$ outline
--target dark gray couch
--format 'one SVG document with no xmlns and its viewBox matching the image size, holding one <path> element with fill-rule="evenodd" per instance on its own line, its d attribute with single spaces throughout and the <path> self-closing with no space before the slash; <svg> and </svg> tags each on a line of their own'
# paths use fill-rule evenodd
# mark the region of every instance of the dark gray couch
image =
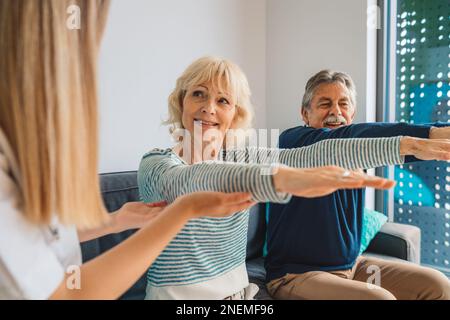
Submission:
<svg viewBox="0 0 450 320">
<path fill-rule="evenodd" d="M 400 259 L 418 263 L 420 259 L 420 229 L 412 226 L 394 223 L 386 223 L 369 246 L 366 255 L 378 256 L 387 259 Z M 259 285 L 261 289 L 256 298 L 261 299 L 271 299 L 264 287 L 265 270 L 262 256 L 266 230 L 265 211 L 265 204 L 258 204 L 251 209 L 248 234 L 247 253 L 247 268 L 250 281 Z M 111 212 L 117 210 L 125 203 L 131 201 L 138 201 L 138 193 L 136 171 L 100 174 L 102 195 L 107 209 Z M 111 235 L 83 243 L 82 244 L 83 261 L 87 261 L 110 249 L 135 232 L 131 230 Z M 143 299 L 145 295 L 146 280 L 144 275 L 120 298 L 125 299 Z"/>
</svg>

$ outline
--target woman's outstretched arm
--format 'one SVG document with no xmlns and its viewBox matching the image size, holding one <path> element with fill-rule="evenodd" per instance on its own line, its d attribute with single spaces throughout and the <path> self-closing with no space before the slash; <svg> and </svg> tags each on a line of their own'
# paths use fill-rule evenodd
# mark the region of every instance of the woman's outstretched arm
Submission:
<svg viewBox="0 0 450 320">
<path fill-rule="evenodd" d="M 222 159 L 226 161 L 237 162 L 269 164 L 272 163 L 278 163 L 297 168 L 311 168 L 323 166 L 340 166 L 351 170 L 360 169 L 368 169 L 383 166 L 404 164 L 404 156 L 410 155 L 422 160 L 446 160 L 450 159 L 450 141 L 446 140 L 434 140 L 400 136 L 389 138 L 356 138 L 323 140 L 309 146 L 298 148 L 287 149 L 250 147 L 241 149 L 236 149 L 228 150 L 222 154 Z"/>
<path fill-rule="evenodd" d="M 210 161 L 188 165 L 170 150 L 155 150 L 145 155 L 141 162 L 138 174 L 138 184 L 141 197 L 144 202 L 152 202 L 164 200 L 171 202 L 179 196 L 188 193 L 199 191 L 248 192 L 252 194 L 254 200 L 258 202 L 272 202 L 285 203 L 290 200 L 291 195 L 312 197 L 325 195 L 340 189 L 350 189 L 368 186 L 378 188 L 388 188 L 392 186 L 388 180 L 376 178 L 370 178 L 363 174 L 347 174 L 343 168 L 333 166 L 307 169 L 284 167 L 263 164 L 241 163 Z"/>
<path fill-rule="evenodd" d="M 81 284 L 80 289 L 69 289 L 66 284 L 70 276 L 66 276 L 59 286 L 49 299 L 117 299 L 136 282 L 149 267 L 171 240 L 182 228 L 189 219 L 207 215 L 211 217 L 223 217 L 245 209 L 255 204 L 250 200 L 251 196 L 245 193 L 231 194 L 208 192 L 191 194 L 177 199 L 174 203 L 162 210 L 148 225 L 120 244 L 94 259 L 80 266 L 80 276 Z"/>
</svg>

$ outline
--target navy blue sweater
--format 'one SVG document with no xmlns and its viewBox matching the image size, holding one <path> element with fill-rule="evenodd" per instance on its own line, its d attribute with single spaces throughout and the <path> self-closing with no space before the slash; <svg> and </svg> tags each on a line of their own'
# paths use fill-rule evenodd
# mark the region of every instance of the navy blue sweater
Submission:
<svg viewBox="0 0 450 320">
<path fill-rule="evenodd" d="M 360 250 L 363 211 L 364 207 L 364 188 L 353 190 L 340 190 L 330 195 L 311 199 L 307 198 L 295 197 L 287 204 L 280 204 L 270 203 L 270 215 L 268 223 L 267 244 L 268 253 L 266 259 L 267 281 L 279 278 L 288 273 L 302 273 L 310 271 L 328 271 L 348 269 L 353 266 Z M 321 129 L 300 126 L 284 131 L 281 135 L 279 141 L 279 148 L 296 148 L 310 145 L 325 139 L 409 136 L 428 138 L 431 125 L 410 125 L 402 123 L 395 124 L 377 123 L 367 123 L 351 125 L 332 130 L 327 128 Z M 405 162 L 417 161 L 415 157 L 406 157 Z"/>
</svg>

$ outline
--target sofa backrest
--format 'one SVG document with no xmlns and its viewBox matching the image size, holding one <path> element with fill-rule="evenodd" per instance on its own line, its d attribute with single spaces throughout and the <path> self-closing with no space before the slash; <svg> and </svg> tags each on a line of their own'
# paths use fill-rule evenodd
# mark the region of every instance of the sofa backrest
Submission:
<svg viewBox="0 0 450 320">
<path fill-rule="evenodd" d="M 101 174 L 100 179 L 101 190 L 105 206 L 109 212 L 113 212 L 119 209 L 124 203 L 132 201 L 139 201 L 139 197 L 137 183 L 137 171 L 130 171 L 128 172 L 121 172 Z M 258 204 L 251 208 L 249 222 L 247 249 L 247 260 L 257 258 L 262 256 L 266 230 L 265 213 L 265 204 Z M 84 262 L 88 261 L 120 243 L 134 233 L 134 229 L 117 234 L 113 234 L 89 241 L 81 244 L 83 257 Z M 145 295 L 146 280 L 144 274 L 120 299 L 143 299 Z"/>
</svg>

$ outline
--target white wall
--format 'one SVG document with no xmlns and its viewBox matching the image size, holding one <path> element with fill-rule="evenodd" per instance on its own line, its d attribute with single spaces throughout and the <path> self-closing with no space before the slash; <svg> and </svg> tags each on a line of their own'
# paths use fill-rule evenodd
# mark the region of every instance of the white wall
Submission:
<svg viewBox="0 0 450 320">
<path fill-rule="evenodd" d="M 240 65 L 249 78 L 253 93 L 253 100 L 258 108 L 255 126 L 265 127 L 265 35 L 265 2 L 258 0 L 114 0 L 112 4 L 100 58 L 100 95 L 101 115 L 100 142 L 100 172 L 106 172 L 137 169 L 141 157 L 146 151 L 156 147 L 168 147 L 172 145 L 166 127 L 160 125 L 161 121 L 167 114 L 167 97 L 175 85 L 176 79 L 193 60 L 204 55 L 219 55 L 230 59 Z"/>
<path fill-rule="evenodd" d="M 100 58 L 100 93 L 101 115 L 100 148 L 100 172 L 106 172 L 137 169 L 141 156 L 148 150 L 155 147 L 168 147 L 172 145 L 166 128 L 160 125 L 161 121 L 167 114 L 167 97 L 174 86 L 177 78 L 190 62 L 199 57 L 207 54 L 224 56 L 239 64 L 247 75 L 253 92 L 253 101 L 257 108 L 255 126 L 259 128 L 277 128 L 281 130 L 298 125 L 300 121 L 298 110 L 306 80 L 314 73 L 323 68 L 332 68 L 349 72 L 356 82 L 359 105 L 358 121 L 365 120 L 366 62 L 366 1 L 359 0 L 115 0 L 112 4 Z"/>
<path fill-rule="evenodd" d="M 358 94 L 358 112 L 356 121 L 365 121 L 366 65 L 366 1 L 360 0 L 341 0 L 337 1 L 323 0 L 267 0 L 267 92 L 266 96 L 267 116 L 267 127 L 283 130 L 300 124 L 300 105 L 306 83 L 309 77 L 322 69 L 328 68 L 348 72 L 355 81 Z"/>
</svg>

